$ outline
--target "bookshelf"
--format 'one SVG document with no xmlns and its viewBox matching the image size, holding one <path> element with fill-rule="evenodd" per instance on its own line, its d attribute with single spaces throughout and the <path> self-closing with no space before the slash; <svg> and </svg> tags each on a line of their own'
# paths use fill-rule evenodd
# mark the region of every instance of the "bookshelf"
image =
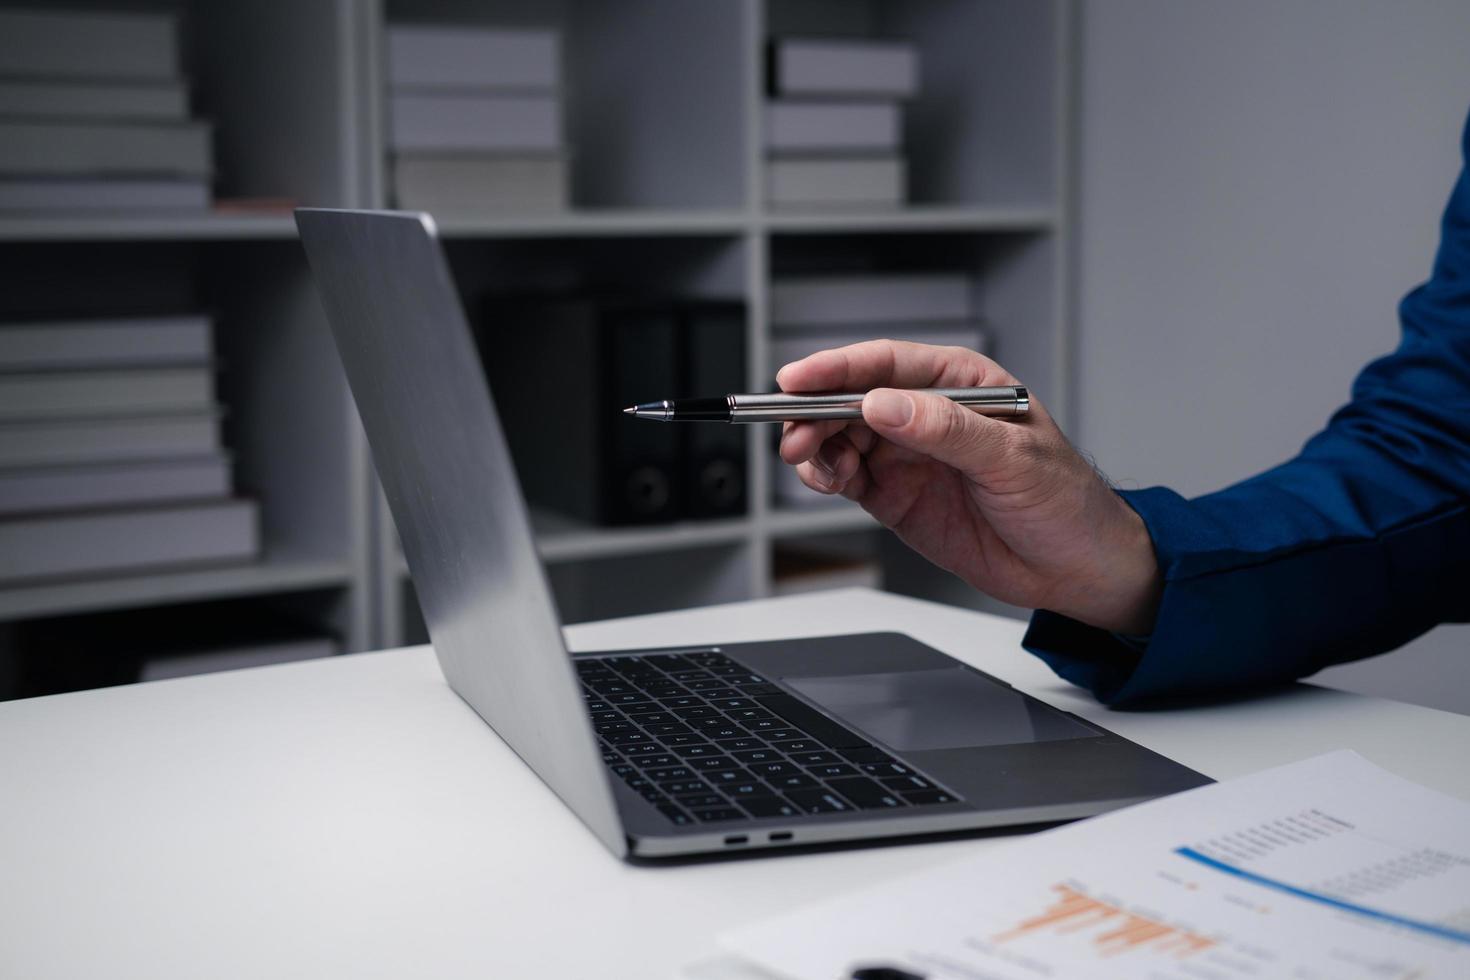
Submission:
<svg viewBox="0 0 1470 980">
<path fill-rule="evenodd" d="M 320 206 L 387 207 L 386 24 L 406 23 L 554 27 L 561 33 L 571 209 L 561 213 L 490 218 L 435 214 L 470 314 L 486 291 L 535 283 L 676 287 L 681 295 L 743 300 L 749 388 L 770 387 L 768 299 L 773 276 L 789 271 L 942 269 L 968 278 L 994 355 L 1040 392 L 1056 415 L 1067 419 L 1070 376 L 1067 307 L 1070 0 L 328 0 L 324 2 L 189 0 L 91 0 L 82 7 L 181 11 L 195 112 L 215 122 L 219 197 L 290 200 Z M 231 209 L 192 216 L 0 217 L 0 257 L 44 293 L 91 294 L 99 312 L 141 280 L 164 296 L 182 294 L 216 314 L 224 388 L 234 406 L 227 429 L 241 480 L 261 502 L 266 554 L 258 564 L 0 588 L 0 620 L 218 600 L 271 601 L 310 610 L 353 651 L 424 638 L 410 583 L 287 211 Z M 911 204 L 886 210 L 780 211 L 764 204 L 764 56 L 768 37 L 791 34 L 909 38 L 921 49 L 923 86 L 904 116 Z M 875 554 L 891 553 L 887 534 L 851 505 L 791 507 L 773 500 L 770 434 L 763 426 L 748 437 L 749 508 L 743 516 L 642 527 L 599 528 L 547 513 L 535 514 L 538 541 L 568 622 L 770 594 L 774 550 L 832 536 L 870 541 Z M 932 594 L 941 584 L 906 562 L 884 559 L 885 585 L 897 591 Z"/>
</svg>

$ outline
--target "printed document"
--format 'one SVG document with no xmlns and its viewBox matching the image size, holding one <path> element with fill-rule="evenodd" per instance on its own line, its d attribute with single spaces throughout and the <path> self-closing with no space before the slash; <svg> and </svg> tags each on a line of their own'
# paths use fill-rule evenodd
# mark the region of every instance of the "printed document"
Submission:
<svg viewBox="0 0 1470 980">
<path fill-rule="evenodd" d="M 891 967 L 931 980 L 1035 980 L 1039 978 L 1147 978 L 1151 980 L 1223 980 L 1276 977 L 1309 980 L 1470 978 L 1470 804 L 1392 775 L 1351 752 L 1335 753 L 1201 788 L 1027 837 L 994 851 L 722 936 L 725 952 L 769 974 L 794 980 L 846 978 L 862 967 Z"/>
</svg>

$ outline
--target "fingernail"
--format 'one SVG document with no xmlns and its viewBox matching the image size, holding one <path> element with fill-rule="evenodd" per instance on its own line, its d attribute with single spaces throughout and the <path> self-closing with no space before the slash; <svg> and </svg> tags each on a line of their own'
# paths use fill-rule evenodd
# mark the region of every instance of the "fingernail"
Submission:
<svg viewBox="0 0 1470 980">
<path fill-rule="evenodd" d="M 825 478 L 825 482 L 829 484 L 835 479 L 835 473 L 833 468 L 825 457 L 828 448 L 824 446 L 816 455 L 811 458 L 812 465 L 819 475 Z"/>
<path fill-rule="evenodd" d="M 840 447 L 829 443 L 823 445 L 816 457 L 821 468 L 835 479 L 842 457 L 842 451 Z"/>
<path fill-rule="evenodd" d="M 868 420 L 885 426 L 899 427 L 908 423 L 913 416 L 914 408 L 912 399 L 906 394 L 890 389 L 880 389 L 869 392 L 865 397 L 864 412 Z"/>
</svg>

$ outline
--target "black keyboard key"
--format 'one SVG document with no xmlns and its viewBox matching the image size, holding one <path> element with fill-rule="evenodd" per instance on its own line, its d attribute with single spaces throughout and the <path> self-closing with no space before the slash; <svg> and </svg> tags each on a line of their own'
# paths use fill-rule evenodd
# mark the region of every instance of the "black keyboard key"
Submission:
<svg viewBox="0 0 1470 980">
<path fill-rule="evenodd" d="M 742 722 L 749 731 L 759 733 L 790 728 L 790 723 L 783 719 L 779 719 L 763 711 L 765 717 L 746 722 Z"/>
<path fill-rule="evenodd" d="M 722 750 L 715 745 L 707 742 L 702 742 L 696 744 L 674 747 L 674 752 L 686 760 L 714 756 L 723 756 Z"/>
<path fill-rule="evenodd" d="M 672 796 L 681 797 L 692 794 L 701 795 L 713 795 L 709 785 L 697 779 L 688 779 L 657 784 L 660 790 Z M 719 800 L 715 805 L 723 805 L 723 800 Z"/>
<path fill-rule="evenodd" d="M 841 798 L 824 789 L 812 789 L 810 790 L 794 790 L 785 794 L 788 799 L 805 813 L 812 814 L 834 812 L 850 812 L 855 808 Z"/>
<path fill-rule="evenodd" d="M 644 726 L 650 733 L 661 738 L 677 735 L 691 734 L 693 730 L 688 725 L 678 722 L 667 722 L 669 723 L 649 724 Z"/>
<path fill-rule="evenodd" d="M 694 810 L 694 816 L 702 822 L 711 823 L 743 819 L 744 815 L 741 811 L 730 807 Z"/>
<path fill-rule="evenodd" d="M 691 664 L 680 655 L 666 654 L 653 654 L 641 658 L 651 665 L 665 671 L 688 669 Z"/>
<path fill-rule="evenodd" d="M 621 748 L 634 745 L 648 744 L 652 741 L 649 735 L 636 731 L 625 732 L 612 734 L 603 737 L 610 743 Z"/>
<path fill-rule="evenodd" d="M 794 805 L 776 796 L 745 798 L 739 800 L 739 805 L 753 817 L 761 818 L 774 817 L 790 817 L 799 815 L 801 811 Z"/>
<path fill-rule="evenodd" d="M 880 778 L 880 782 L 890 789 L 905 793 L 930 790 L 935 788 L 929 781 L 918 775 L 909 775 L 900 777 Z"/>
<path fill-rule="evenodd" d="M 743 769 L 727 769 L 723 770 L 702 771 L 701 776 L 718 787 L 725 784 L 749 781 L 753 779 L 749 772 Z"/>
<path fill-rule="evenodd" d="M 714 755 L 705 757 L 686 758 L 685 764 L 698 771 L 734 768 L 738 766 L 737 762 L 728 756 L 722 755 Z"/>
<path fill-rule="evenodd" d="M 794 729 L 779 729 L 768 731 L 758 733 L 772 743 L 805 742 L 804 734 Z"/>
<path fill-rule="evenodd" d="M 668 675 L 678 683 L 688 685 L 694 682 L 705 680 L 714 680 L 713 675 L 701 669 L 689 669 L 677 671 L 669 671 Z"/>
<path fill-rule="evenodd" d="M 688 654 L 687 658 L 691 661 L 705 667 L 731 667 L 736 666 L 734 661 L 722 654 L 711 651 L 709 652 L 700 652 Z"/>
<path fill-rule="evenodd" d="M 859 777 L 860 778 L 835 779 L 828 782 L 828 787 L 838 792 L 862 809 L 874 809 L 899 808 L 905 805 L 899 795 L 890 791 L 873 780 Z"/>
<path fill-rule="evenodd" d="M 793 764 L 785 761 L 773 761 L 750 765 L 750 770 L 757 775 L 764 778 L 797 774 L 800 770 Z"/>
<path fill-rule="evenodd" d="M 595 713 L 610 710 L 611 706 L 606 702 L 600 699 L 600 696 L 588 694 L 584 696 L 586 708 L 589 712 Z"/>
<path fill-rule="evenodd" d="M 679 795 L 675 798 L 680 804 L 690 809 L 703 809 L 727 806 L 729 801 L 723 796 L 717 793 L 706 792 L 689 795 Z"/>
<path fill-rule="evenodd" d="M 693 823 L 693 819 L 687 814 L 681 808 L 670 803 L 658 804 L 658 809 L 662 813 L 673 823 L 681 826 L 688 825 Z"/>
<path fill-rule="evenodd" d="M 958 802 L 957 798 L 945 791 L 935 789 L 931 790 L 906 793 L 902 794 L 904 799 L 912 805 L 928 805 Z"/>
<path fill-rule="evenodd" d="M 706 740 L 699 734 L 693 732 L 685 734 L 672 734 L 660 736 L 660 740 L 666 745 L 676 749 L 687 746 L 707 744 Z"/>
<path fill-rule="evenodd" d="M 728 683 L 738 689 L 742 694 L 753 697 L 758 696 L 785 693 L 780 687 L 771 683 L 758 675 L 751 674 L 743 676 L 731 676 L 722 678 Z"/>
<path fill-rule="evenodd" d="M 648 769 L 679 765 L 680 761 L 672 755 L 663 753 L 650 755 L 635 756 L 633 760 L 639 768 Z"/>
<path fill-rule="evenodd" d="M 595 726 L 596 730 L 599 735 L 608 736 L 619 733 L 632 731 L 636 730 L 634 725 L 626 721 L 600 723 Z"/>
<path fill-rule="evenodd" d="M 875 747 L 869 745 L 865 746 L 838 749 L 839 754 L 851 762 L 858 763 L 875 763 L 894 762 L 893 758 Z"/>
<path fill-rule="evenodd" d="M 604 678 L 595 678 L 586 682 L 586 686 L 596 692 L 605 696 L 634 692 L 635 688 L 622 679 L 615 677 Z"/>
<path fill-rule="evenodd" d="M 776 694 L 757 698 L 762 707 L 787 720 L 794 726 L 803 730 L 806 734 L 828 746 L 841 748 L 865 746 L 869 744 L 865 739 L 790 695 Z"/>
<path fill-rule="evenodd" d="M 821 744 L 813 740 L 804 738 L 797 740 L 789 740 L 782 743 L 781 748 L 788 753 L 809 753 L 823 750 Z M 834 761 L 841 761 L 834 757 Z"/>
<path fill-rule="evenodd" d="M 687 721 L 720 717 L 719 712 L 714 708 L 706 704 L 698 704 L 694 706 L 673 709 L 673 713 L 678 717 Z"/>
<path fill-rule="evenodd" d="M 888 777 L 909 775 L 913 772 L 907 767 L 895 761 L 871 763 L 862 764 L 860 768 L 869 775 L 877 777 Z"/>
<path fill-rule="evenodd" d="M 668 798 L 661 792 L 661 788 L 656 786 L 647 786 L 638 789 L 639 794 L 648 802 L 656 804 L 668 801 Z"/>
<path fill-rule="evenodd" d="M 650 702 L 649 704 L 632 706 L 626 711 L 627 716 L 641 726 L 646 726 L 656 724 L 675 723 L 679 720 L 673 715 L 660 709 L 655 703 Z"/>
<path fill-rule="evenodd" d="M 726 717 L 745 725 L 749 728 L 756 722 L 774 720 L 774 716 L 763 709 L 755 708 L 748 709 L 730 709 L 725 711 Z"/>
<path fill-rule="evenodd" d="M 612 705 L 626 707 L 630 705 L 649 703 L 651 699 L 641 692 L 630 692 L 618 694 L 605 694 L 604 699 Z"/>
<path fill-rule="evenodd" d="M 826 779 L 860 775 L 853 766 L 839 763 L 827 764 L 809 767 L 812 774 L 818 777 Z"/>
<path fill-rule="evenodd" d="M 685 688 L 671 682 L 663 681 L 651 682 L 643 687 L 644 692 L 657 699 L 669 699 L 684 696 L 688 696 L 690 692 Z"/>
<path fill-rule="evenodd" d="M 706 698 L 722 699 L 734 697 L 736 690 L 716 680 L 695 682 L 688 685 L 689 690 Z"/>
<path fill-rule="evenodd" d="M 741 710 L 755 709 L 759 707 L 752 698 L 731 696 L 729 697 L 709 697 L 709 703 L 726 712 Z"/>
<path fill-rule="evenodd" d="M 623 754 L 631 760 L 635 761 L 639 758 L 645 756 L 659 754 L 665 751 L 662 746 L 649 742 L 631 746 L 622 749 Z"/>
<path fill-rule="evenodd" d="M 731 798 L 738 800 L 757 797 L 774 795 L 774 791 L 764 783 L 756 780 L 747 780 L 738 782 L 725 783 L 720 785 L 720 790 Z"/>
<path fill-rule="evenodd" d="M 715 740 L 742 737 L 747 733 L 740 727 L 723 719 L 697 719 L 693 727 L 709 739 Z"/>
<path fill-rule="evenodd" d="M 648 778 L 660 783 L 665 782 L 688 780 L 694 779 L 696 774 L 690 769 L 683 766 L 673 766 L 644 770 L 644 775 Z"/>
<path fill-rule="evenodd" d="M 619 676 L 608 671 L 601 671 L 594 674 L 580 674 L 579 678 L 583 691 L 597 692 L 602 686 L 610 684 L 620 684 L 624 682 Z"/>
<path fill-rule="evenodd" d="M 724 751 L 731 752 L 745 751 L 764 748 L 768 747 L 763 740 L 746 737 L 731 739 L 722 739 L 718 743 Z"/>
<path fill-rule="evenodd" d="M 682 708 L 707 707 L 701 699 L 691 696 L 680 696 L 682 697 L 661 698 L 660 703 L 670 710 Z"/>
<path fill-rule="evenodd" d="M 740 751 L 733 753 L 734 757 L 746 765 L 752 765 L 758 763 L 781 762 L 783 758 L 780 753 L 772 749 L 755 749 L 757 750 Z"/>
<path fill-rule="evenodd" d="M 636 767 L 627 763 L 620 763 L 610 766 L 612 772 L 620 777 L 625 777 L 630 775 L 636 771 Z"/>
<path fill-rule="evenodd" d="M 783 776 L 766 777 L 767 781 L 773 786 L 781 790 L 806 789 L 820 787 L 820 782 L 808 775 L 797 773 Z"/>
<path fill-rule="evenodd" d="M 669 680 L 667 676 L 656 670 L 646 668 L 630 669 L 621 672 L 624 680 L 641 688 L 651 683 L 663 683 Z"/>
<path fill-rule="evenodd" d="M 802 765 L 809 766 L 838 763 L 842 761 L 840 757 L 833 753 L 825 751 L 806 751 L 790 749 L 792 759 Z"/>
<path fill-rule="evenodd" d="M 615 722 L 623 719 L 624 715 L 620 712 L 609 709 L 590 713 L 595 724 Z"/>
</svg>

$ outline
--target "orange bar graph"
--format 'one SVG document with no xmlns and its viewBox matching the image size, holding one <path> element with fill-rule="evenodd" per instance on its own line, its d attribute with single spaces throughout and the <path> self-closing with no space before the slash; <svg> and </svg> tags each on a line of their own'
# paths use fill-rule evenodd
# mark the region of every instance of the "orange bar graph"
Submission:
<svg viewBox="0 0 1470 980">
<path fill-rule="evenodd" d="M 1188 957 L 1216 945 L 1213 940 L 1128 911 L 1088 895 L 1070 886 L 1060 884 L 1053 887 L 1058 899 L 1038 915 L 1025 919 L 1013 928 L 994 937 L 995 942 L 1005 942 L 1047 930 L 1060 934 L 1073 933 L 1096 927 L 1105 929 L 1091 938 L 1100 956 L 1111 956 L 1143 948 L 1159 953 L 1169 953 L 1178 958 Z"/>
</svg>

